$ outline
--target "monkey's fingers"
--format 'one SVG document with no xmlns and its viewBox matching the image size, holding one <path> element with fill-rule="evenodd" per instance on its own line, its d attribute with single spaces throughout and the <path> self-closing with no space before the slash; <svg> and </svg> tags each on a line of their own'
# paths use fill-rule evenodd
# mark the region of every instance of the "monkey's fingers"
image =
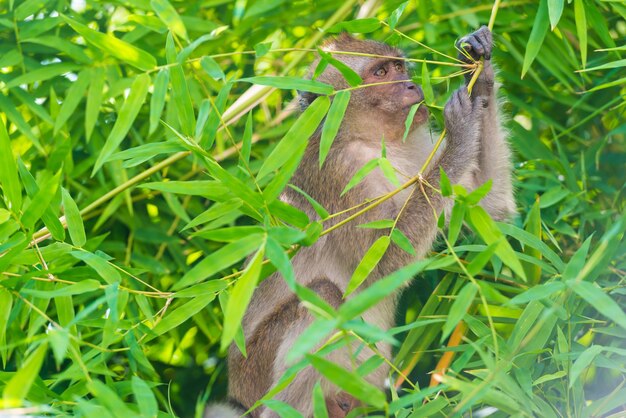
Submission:
<svg viewBox="0 0 626 418">
<path fill-rule="evenodd" d="M 487 60 L 491 59 L 493 43 L 491 33 L 487 27 L 483 26 L 478 30 L 468 35 L 463 37 L 455 44 L 460 51 L 459 57 L 462 61 L 470 63 L 484 57 Z"/>
</svg>

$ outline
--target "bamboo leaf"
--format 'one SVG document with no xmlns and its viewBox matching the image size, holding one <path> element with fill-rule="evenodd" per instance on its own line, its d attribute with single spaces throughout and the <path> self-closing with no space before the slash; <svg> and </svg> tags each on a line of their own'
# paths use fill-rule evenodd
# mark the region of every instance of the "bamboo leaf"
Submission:
<svg viewBox="0 0 626 418">
<path fill-rule="evenodd" d="M 341 91 L 336 94 L 332 102 L 322 129 L 320 144 L 319 159 L 319 165 L 321 169 L 336 136 L 339 130 L 351 97 L 350 91 Z"/>
<path fill-rule="evenodd" d="M 87 100 L 85 114 L 85 135 L 88 141 L 89 140 L 97 121 L 104 92 L 103 91 L 105 80 L 104 68 L 100 67 L 96 67 L 91 70 L 89 75 L 90 81 L 89 87 L 87 95 Z"/>
<path fill-rule="evenodd" d="M 584 281 L 579 281 L 571 280 L 566 282 L 567 286 L 592 306 L 600 313 L 608 319 L 616 323 L 624 329 L 626 329 L 626 314 L 622 308 L 609 296 L 594 284 Z"/>
<path fill-rule="evenodd" d="M 548 3 L 548 11 L 552 32 L 555 29 L 561 17 L 563 11 L 564 5 L 564 0 L 548 0 L 547 5 Z"/>
<path fill-rule="evenodd" d="M 169 29 L 172 32 L 186 40 L 188 40 L 187 32 L 183 22 L 176 10 L 168 0 L 151 0 L 150 5 L 157 15 Z"/>
<path fill-rule="evenodd" d="M 354 271 L 346 289 L 344 297 L 346 297 L 359 287 L 367 278 L 369 275 L 378 264 L 384 255 L 390 243 L 390 236 L 382 236 L 377 239 L 370 247 L 365 254 Z"/>
<path fill-rule="evenodd" d="M 347 185 L 344 188 L 341 194 L 342 196 L 357 185 L 369 174 L 378 166 L 378 158 L 369 161 L 358 170 L 349 181 Z"/>
<path fill-rule="evenodd" d="M 62 14 L 61 18 L 86 40 L 90 44 L 107 53 L 143 71 L 152 70 L 156 65 L 156 59 L 149 53 L 115 37 L 109 34 L 105 34 L 94 30 Z"/>
<path fill-rule="evenodd" d="M 220 343 L 221 350 L 223 351 L 229 346 L 233 339 L 241 324 L 241 321 L 249 303 L 259 278 L 264 254 L 264 247 L 261 247 L 256 253 L 244 271 L 242 275 L 235 284 L 230 295 L 228 304 L 224 313 L 224 326 Z"/>
<path fill-rule="evenodd" d="M 121 277 L 118 271 L 113 267 L 103 258 L 95 254 L 85 251 L 72 251 L 71 255 L 80 260 L 85 262 L 88 265 L 101 277 L 109 284 L 119 283 L 121 281 Z"/>
<path fill-rule="evenodd" d="M 131 87 L 129 96 L 122 106 L 117 119 L 94 165 L 92 172 L 92 176 L 99 170 L 110 155 L 112 154 L 122 141 L 130 129 L 138 114 L 145 100 L 151 80 L 147 74 L 141 74 L 135 78 Z"/>
<path fill-rule="evenodd" d="M 195 123 L 196 123 L 193 105 L 184 72 L 182 63 L 177 60 L 176 51 L 172 34 L 170 33 L 167 38 L 166 45 L 166 55 L 168 64 L 174 65 L 169 68 L 172 87 L 171 92 L 176 108 L 176 113 L 180 124 L 181 130 L 185 135 L 189 136 L 193 135 Z"/>
<path fill-rule="evenodd" d="M 4 406 L 8 408 L 22 406 L 22 401 L 26 398 L 40 370 L 47 351 L 47 343 L 45 342 L 37 347 L 26 359 L 8 381 L 3 391 Z"/>
<path fill-rule="evenodd" d="M 67 191 L 63 187 L 62 192 L 62 198 L 65 215 L 65 217 L 72 242 L 76 247 L 82 247 L 86 241 L 86 237 L 82 217 L 76 204 Z"/>
<path fill-rule="evenodd" d="M 159 124 L 159 120 L 161 116 L 165 103 L 167 90 L 169 79 L 169 73 L 168 69 L 162 69 L 157 74 L 155 78 L 153 92 L 151 97 L 150 106 L 149 129 L 149 134 L 151 134 L 155 131 Z"/>
<path fill-rule="evenodd" d="M 540 0 L 540 4 L 539 4 L 527 45 L 526 46 L 526 50 L 522 67 L 521 77 L 524 77 L 540 50 L 548 30 L 549 22 L 547 0 Z"/>
<path fill-rule="evenodd" d="M 327 95 L 332 94 L 334 91 L 333 87 L 327 84 L 313 80 L 304 79 L 296 77 L 284 76 L 279 77 L 269 76 L 258 76 L 254 77 L 242 78 L 239 81 L 261 85 L 275 87 L 281 89 L 296 90 L 309 92 L 318 94 Z"/>
<path fill-rule="evenodd" d="M 67 91 L 65 98 L 56 119 L 54 127 L 54 136 L 56 134 L 74 112 L 82 99 L 86 91 L 89 84 L 91 72 L 88 70 L 82 70 L 79 74 L 77 79 L 70 87 Z"/>
<path fill-rule="evenodd" d="M 309 361 L 323 376 L 343 390 L 369 405 L 382 409 L 386 402 L 386 397 L 379 389 L 366 381 L 356 373 L 346 370 L 338 365 L 318 356 L 310 354 L 306 356 Z"/>
<path fill-rule="evenodd" d="M 18 177 L 18 171 L 16 162 L 13 153 L 10 139 L 4 123 L 0 118 L 0 149 L 4 150 L 0 154 L 0 185 L 2 185 L 4 196 L 7 201 L 7 207 L 16 213 L 21 209 L 22 199 L 20 183 Z"/>
<path fill-rule="evenodd" d="M 301 149 L 302 145 L 307 142 L 311 135 L 315 132 L 330 106 L 330 99 L 324 95 L 315 99 L 311 104 L 296 121 L 274 149 L 270 155 L 266 158 L 258 173 L 257 179 L 262 179 L 271 172 L 278 169 L 287 162 L 285 156 L 294 154 L 296 151 Z"/>
<path fill-rule="evenodd" d="M 472 283 L 467 283 L 456 297 L 451 307 L 442 331 L 441 342 L 443 342 L 450 335 L 457 325 L 463 318 L 472 304 L 476 295 L 478 288 Z"/>
<path fill-rule="evenodd" d="M 241 260 L 259 247 L 264 240 L 264 235 L 260 234 L 254 234 L 231 243 L 210 254 L 192 268 L 173 286 L 173 290 L 178 290 L 197 283 L 232 265 Z"/>
</svg>

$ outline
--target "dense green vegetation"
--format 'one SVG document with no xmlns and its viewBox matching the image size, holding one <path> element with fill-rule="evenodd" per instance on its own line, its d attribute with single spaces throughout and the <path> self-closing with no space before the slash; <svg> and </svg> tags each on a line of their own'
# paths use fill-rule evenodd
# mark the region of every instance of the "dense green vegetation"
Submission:
<svg viewBox="0 0 626 418">
<path fill-rule="evenodd" d="M 293 356 L 309 352 L 321 336 L 340 330 L 333 343 L 293 366 L 314 365 L 320 372 L 369 404 L 371 414 L 405 417 L 468 415 L 566 417 L 624 416 L 626 409 L 626 279 L 624 189 L 626 161 L 626 4 L 608 0 L 514 0 L 494 3 L 460 0 L 454 2 L 227 0 L 132 0 L 89 2 L 10 0 L 0 3 L 0 394 L 0 414 L 95 416 L 200 415 L 205 401 L 225 396 L 226 376 L 223 348 L 233 340 L 242 343 L 238 325 L 255 284 L 276 268 L 289 277 L 288 253 L 315 241 L 326 227 L 276 200 L 293 172 L 302 143 L 326 113 L 330 102 L 320 100 L 317 117 L 298 118 L 294 101 L 297 90 L 316 88 L 333 97 L 336 91 L 301 80 L 327 30 L 344 30 L 401 46 L 415 63 L 414 80 L 424 85 L 435 131 L 440 127 L 441 109 L 449 94 L 463 82 L 457 68 L 422 60 L 453 62 L 454 40 L 494 18 L 495 54 L 514 158 L 519 215 L 510 224 L 495 223 L 475 208 L 480 193 L 467 197 L 456 187 L 456 209 L 431 257 L 401 271 L 350 299 L 336 312 L 313 309 L 320 318 L 301 340 Z M 384 339 L 395 343 L 395 359 L 372 358 L 364 368 L 343 371 L 324 360 L 324 352 L 355 338 L 368 345 Z M 384 332 L 354 320 L 362 311 L 413 277 L 412 286 L 404 292 L 397 328 Z M 392 362 L 394 388 L 385 393 L 360 382 L 364 373 L 385 361 Z M 439 364 L 450 368 L 443 381 L 430 384 L 430 373 Z M 269 400 L 268 405 L 285 417 L 296 416 L 287 405 Z M 319 302 L 301 292 L 297 293 L 314 308 Z M 256 257 L 242 273 L 243 259 Z M 327 120 L 338 124 L 341 116 L 334 113 Z M 358 218 L 343 227 L 356 227 Z"/>
</svg>

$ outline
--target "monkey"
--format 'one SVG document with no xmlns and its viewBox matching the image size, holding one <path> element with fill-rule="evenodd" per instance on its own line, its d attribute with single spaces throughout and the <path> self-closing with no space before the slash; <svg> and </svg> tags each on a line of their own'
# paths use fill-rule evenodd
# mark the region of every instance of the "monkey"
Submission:
<svg viewBox="0 0 626 418">
<path fill-rule="evenodd" d="M 423 90 L 411 81 L 401 50 L 389 45 L 369 40 L 360 40 L 344 33 L 328 41 L 321 47 L 358 73 L 366 87 L 353 90 L 342 123 L 322 169 L 318 164 L 320 137 L 320 128 L 310 139 L 303 158 L 291 181 L 333 214 L 396 189 L 380 172 L 373 171 L 358 185 L 343 195 L 342 190 L 360 167 L 380 154 L 381 140 L 385 141 L 388 158 L 398 173 L 415 176 L 434 148 L 428 126 L 429 113 L 425 106 L 420 106 L 414 116 L 407 139 L 403 141 L 405 122 L 411 106 L 424 101 Z M 470 96 L 465 85 L 453 92 L 443 111 L 446 133 L 445 144 L 422 176 L 423 181 L 433 187 L 412 186 L 362 215 L 358 223 L 399 217 L 397 227 L 409 238 L 417 255 L 412 255 L 392 243 L 361 288 L 428 254 L 438 232 L 437 215 L 451 208 L 453 202 L 436 191 L 440 181 L 440 168 L 444 170 L 451 182 L 471 190 L 492 179 L 492 188 L 480 203 L 493 218 L 500 220 L 510 217 L 515 211 L 511 174 L 510 152 L 500 118 L 491 56 L 493 47 L 492 35 L 488 28 L 483 27 L 459 40 L 458 46 L 465 51 L 458 56 L 465 63 L 483 59 L 484 65 Z M 248 355 L 245 359 L 233 343 L 228 358 L 229 380 L 228 397 L 234 408 L 208 408 L 205 417 L 217 418 L 240 416 L 271 389 L 287 369 L 285 358 L 297 338 L 313 322 L 313 317 L 290 290 L 280 275 L 276 273 L 259 283 L 242 322 Z M 352 222 L 323 236 L 311 247 L 302 247 L 291 261 L 298 282 L 315 292 L 335 309 L 342 303 L 350 277 L 366 251 L 383 232 L 377 229 L 359 228 Z M 311 417 L 313 413 L 311 394 L 316 382 L 321 382 L 329 418 L 343 418 L 361 403 L 325 380 L 309 365 L 297 374 L 293 381 L 274 398 L 289 404 L 305 417 Z M 364 320 L 383 329 L 392 328 L 398 299 L 397 295 L 385 299 L 362 315 Z M 304 211 L 313 219 L 319 219 L 304 196 L 288 188 L 281 197 L 283 201 Z M 343 348 L 329 354 L 329 359 L 347 368 L 355 361 L 359 364 L 373 354 L 364 349 L 354 358 Z M 350 86 L 337 69 L 329 65 L 316 79 L 339 90 Z M 366 380 L 382 389 L 389 369 L 384 365 L 367 375 Z M 269 418 L 279 416 L 263 405 L 250 413 L 252 417 Z M 304 109 L 317 97 L 312 93 L 301 93 L 299 99 Z M 380 344 L 379 350 L 388 359 L 391 353 L 391 346 Z M 309 70 L 310 78 L 319 62 L 318 57 Z M 340 51 L 367 54 L 369 56 L 341 54 Z"/>
</svg>

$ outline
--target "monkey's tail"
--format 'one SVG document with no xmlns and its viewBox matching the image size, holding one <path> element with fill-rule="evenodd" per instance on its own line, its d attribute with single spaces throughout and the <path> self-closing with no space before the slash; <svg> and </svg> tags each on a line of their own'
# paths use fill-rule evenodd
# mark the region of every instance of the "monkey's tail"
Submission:
<svg viewBox="0 0 626 418">
<path fill-rule="evenodd" d="M 208 405 L 205 410 L 203 418 L 238 418 L 244 415 L 245 411 L 242 406 L 235 402 L 231 402 L 227 403 L 216 403 Z"/>
</svg>

